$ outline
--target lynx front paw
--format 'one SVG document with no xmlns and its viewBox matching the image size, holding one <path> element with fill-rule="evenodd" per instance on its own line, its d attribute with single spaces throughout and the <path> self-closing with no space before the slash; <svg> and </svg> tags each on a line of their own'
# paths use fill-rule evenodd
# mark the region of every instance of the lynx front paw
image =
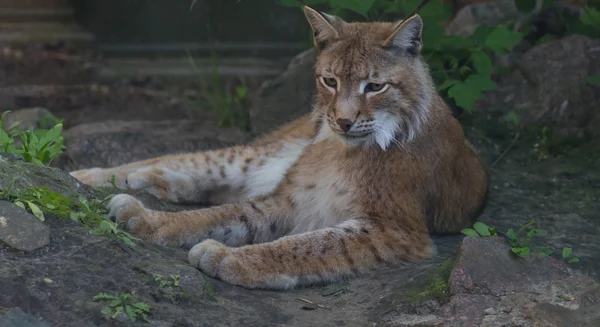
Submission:
<svg viewBox="0 0 600 327">
<path fill-rule="evenodd" d="M 260 277 L 255 273 L 253 274 L 243 262 L 233 254 L 234 249 L 226 246 L 219 242 L 214 240 L 208 239 L 194 246 L 188 253 L 188 260 L 192 266 L 200 270 L 208 276 L 218 278 L 231 284 L 242 286 L 248 288 L 255 288 L 261 285 Z"/>
<path fill-rule="evenodd" d="M 125 223 L 126 227 L 135 235 L 145 238 L 151 235 L 160 227 L 158 223 L 140 201 L 129 195 L 125 194 L 118 194 L 111 199 L 107 207 L 110 216 L 115 218 L 117 222 Z"/>
<path fill-rule="evenodd" d="M 126 189 L 126 174 L 118 172 L 111 171 L 110 169 L 98 168 L 90 168 L 71 172 L 70 174 L 82 183 L 88 185 L 95 187 L 108 187 L 112 185 L 112 180 L 113 176 L 115 177 L 114 181 L 116 186 L 121 189 Z"/>
<path fill-rule="evenodd" d="M 176 202 L 181 202 L 191 199 L 194 194 L 194 184 L 192 179 L 187 175 L 164 168 L 150 168 L 148 169 L 142 169 L 127 176 L 127 185 L 130 189 L 137 190 L 146 190 L 151 194 L 164 201 Z"/>
</svg>

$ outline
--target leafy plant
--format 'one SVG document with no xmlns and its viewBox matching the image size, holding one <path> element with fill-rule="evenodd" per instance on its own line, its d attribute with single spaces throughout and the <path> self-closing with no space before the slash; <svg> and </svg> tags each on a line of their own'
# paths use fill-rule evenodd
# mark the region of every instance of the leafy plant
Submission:
<svg viewBox="0 0 600 327">
<path fill-rule="evenodd" d="M 49 213 L 63 219 L 70 219 L 78 222 L 89 228 L 92 234 L 113 237 L 122 241 L 133 248 L 135 237 L 119 228 L 119 226 L 108 218 L 108 214 L 105 208 L 105 204 L 112 196 L 108 196 L 101 201 L 95 200 L 89 200 L 82 195 L 80 195 L 77 201 L 61 194 L 45 188 L 34 188 L 28 189 L 18 192 L 11 192 L 13 181 L 6 190 L 0 190 L 0 199 L 9 201 L 27 210 L 40 219 L 44 221 L 45 213 Z"/>
<path fill-rule="evenodd" d="M 475 222 L 473 226 L 473 228 L 467 228 L 462 230 L 461 232 L 466 235 L 472 237 L 487 237 L 496 236 L 496 228 L 489 227 L 489 226 L 482 222 Z"/>
<path fill-rule="evenodd" d="M 100 293 L 93 297 L 93 301 L 111 301 L 101 312 L 106 316 L 115 319 L 120 313 L 125 313 L 133 323 L 139 317 L 146 322 L 150 322 L 147 318 L 148 314 L 151 314 L 151 307 L 143 302 L 137 302 L 132 295 L 128 293 L 120 294 L 117 296 L 106 293 Z"/>
<path fill-rule="evenodd" d="M 202 78 L 198 81 L 202 99 L 211 109 L 217 118 L 217 122 L 218 126 L 225 127 L 238 126 L 250 131 L 249 118 L 245 109 L 245 105 L 249 98 L 247 87 L 243 83 L 235 88 L 234 92 L 230 92 L 223 87 L 218 71 L 218 56 L 213 51 L 212 56 L 212 63 L 210 76 L 208 81 Z M 188 50 L 187 55 L 188 61 L 193 70 L 198 71 L 199 69 L 193 57 Z"/>
<path fill-rule="evenodd" d="M 520 228 L 515 232 L 513 228 L 508 228 L 506 235 L 511 248 L 512 253 L 516 254 L 517 256 L 525 258 L 530 257 L 532 252 L 542 256 L 546 255 L 550 255 L 553 251 L 548 249 L 543 249 L 539 251 L 532 251 L 531 247 L 531 243 L 532 239 L 535 235 L 542 235 L 545 231 L 540 229 L 534 228 L 527 229 L 535 224 L 535 219 L 533 219 Z M 521 234 L 527 230 L 527 232 L 523 241 L 521 241 Z"/>
<path fill-rule="evenodd" d="M 572 252 L 572 248 L 563 248 L 562 253 L 562 258 L 568 263 L 575 263 L 580 261 L 579 258 L 572 256 L 571 257 Z"/>
<path fill-rule="evenodd" d="M 66 148 L 63 143 L 64 137 L 62 134 L 62 123 L 57 124 L 49 130 L 43 129 L 34 130 L 32 126 L 26 130 L 16 130 L 17 123 L 13 124 L 5 129 L 3 128 L 6 115 L 11 111 L 5 111 L 0 117 L 0 148 L 2 152 L 9 153 L 23 157 L 25 161 L 34 163 L 40 165 L 48 165 L 54 160 L 56 156 L 63 152 Z M 20 142 L 15 142 L 16 139 Z"/>
<path fill-rule="evenodd" d="M 162 288 L 165 287 L 169 287 L 173 286 L 178 287 L 179 285 L 180 279 L 180 275 L 176 275 L 172 274 L 169 275 L 169 280 L 164 280 L 162 274 L 157 274 L 159 275 L 156 275 L 154 280 L 158 282 L 159 282 L 159 286 Z"/>
</svg>

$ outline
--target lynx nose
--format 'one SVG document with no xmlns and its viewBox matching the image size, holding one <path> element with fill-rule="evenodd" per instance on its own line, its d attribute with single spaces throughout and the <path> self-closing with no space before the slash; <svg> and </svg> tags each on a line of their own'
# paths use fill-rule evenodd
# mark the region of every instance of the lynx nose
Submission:
<svg viewBox="0 0 600 327">
<path fill-rule="evenodd" d="M 354 122 L 348 119 L 340 118 L 336 120 L 337 123 L 344 132 L 348 132 Z"/>
</svg>

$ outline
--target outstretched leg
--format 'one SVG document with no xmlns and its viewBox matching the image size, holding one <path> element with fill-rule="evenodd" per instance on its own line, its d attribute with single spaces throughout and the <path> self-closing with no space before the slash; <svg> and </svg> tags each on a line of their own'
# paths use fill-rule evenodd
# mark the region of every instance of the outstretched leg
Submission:
<svg viewBox="0 0 600 327">
<path fill-rule="evenodd" d="M 384 262 L 394 262 L 409 261 L 429 256 L 433 250 L 424 219 L 418 218 L 410 221 L 424 221 L 421 226 L 408 228 L 397 223 L 398 217 L 383 219 L 379 217 L 370 217 L 351 219 L 334 226 L 286 236 L 298 222 L 294 220 L 292 207 L 284 198 L 270 197 L 205 209 L 172 213 L 148 210 L 136 199 L 128 195 L 118 195 L 112 199 L 109 205 L 110 214 L 125 223 L 133 234 L 156 243 L 189 247 L 193 246 L 188 255 L 190 263 L 210 276 L 219 278 L 230 283 L 250 288 L 288 289 L 303 284 L 336 280 L 346 276 L 357 274 Z"/>
<path fill-rule="evenodd" d="M 238 146 L 219 150 L 177 155 L 170 155 L 109 168 L 94 168 L 75 171 L 70 173 L 82 183 L 97 187 L 111 185 L 112 176 L 117 187 L 121 189 L 146 190 L 160 199 L 177 203 L 198 203 L 215 204 L 232 203 L 267 194 L 277 186 L 287 170 L 295 162 L 311 139 L 314 127 L 308 117 L 304 117 L 284 126 L 274 133 L 256 141 L 247 146 Z"/>
<path fill-rule="evenodd" d="M 230 246 L 239 246 L 251 243 L 268 242 L 284 235 L 290 231 L 293 225 L 291 220 L 287 219 L 290 215 L 292 209 L 287 202 L 275 197 L 260 198 L 232 204 L 227 204 L 203 209 L 175 212 L 166 212 L 146 209 L 140 201 L 127 194 L 119 194 L 112 198 L 108 206 L 110 216 L 115 217 L 117 221 L 126 223 L 127 229 L 140 238 L 159 244 L 183 247 L 188 249 L 206 239 L 214 239 Z"/>
</svg>

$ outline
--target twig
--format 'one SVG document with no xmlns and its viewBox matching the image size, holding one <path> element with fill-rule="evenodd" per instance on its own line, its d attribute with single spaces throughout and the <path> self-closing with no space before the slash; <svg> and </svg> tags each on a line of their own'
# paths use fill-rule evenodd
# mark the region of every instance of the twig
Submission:
<svg viewBox="0 0 600 327">
<path fill-rule="evenodd" d="M 520 136 L 520 132 L 518 130 L 511 142 L 505 150 L 490 166 L 490 168 L 494 167 L 495 165 L 501 161 L 504 157 L 514 146 L 517 142 Z"/>
<path fill-rule="evenodd" d="M 300 298 L 296 298 L 301 301 L 309 304 L 316 305 L 318 307 L 328 309 L 330 308 L 323 305 L 316 303 L 306 299 Z"/>
</svg>

